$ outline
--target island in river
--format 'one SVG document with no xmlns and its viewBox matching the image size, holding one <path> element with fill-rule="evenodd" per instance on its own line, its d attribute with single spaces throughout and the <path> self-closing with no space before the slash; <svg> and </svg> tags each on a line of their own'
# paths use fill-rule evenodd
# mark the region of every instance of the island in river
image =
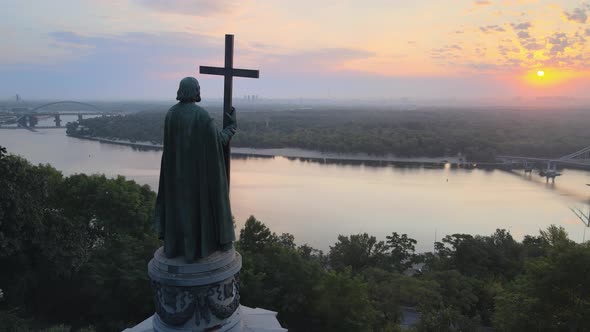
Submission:
<svg viewBox="0 0 590 332">
<path fill-rule="evenodd" d="M 438 161 L 455 157 L 476 162 L 494 162 L 496 154 L 549 158 L 557 158 L 590 145 L 590 132 L 586 129 L 590 124 L 590 118 L 585 110 L 561 110 L 557 112 L 538 110 L 451 110 L 429 109 L 406 111 L 379 109 L 341 109 L 324 107 L 311 109 L 282 111 L 267 110 L 238 112 L 238 122 L 239 134 L 234 137 L 232 146 L 257 150 L 246 150 L 253 153 L 262 149 L 279 149 L 280 155 L 326 158 L 355 156 L 367 160 L 389 160 L 397 158 L 433 158 Z M 144 147 L 161 145 L 165 110 L 87 119 L 69 125 L 68 134 L 117 143 L 132 143 Z M 214 108 L 209 111 L 214 117 L 220 113 Z"/>
</svg>

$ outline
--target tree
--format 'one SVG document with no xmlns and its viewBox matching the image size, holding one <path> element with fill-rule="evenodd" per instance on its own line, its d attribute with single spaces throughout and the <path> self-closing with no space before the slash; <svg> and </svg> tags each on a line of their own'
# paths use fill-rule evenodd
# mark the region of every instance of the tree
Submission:
<svg viewBox="0 0 590 332">
<path fill-rule="evenodd" d="M 310 331 L 373 331 L 375 316 L 375 312 L 370 302 L 367 290 L 367 284 L 363 282 L 361 278 L 353 276 L 349 271 L 338 272 L 332 271 L 325 274 L 319 286 L 318 295 L 312 303 L 316 323 L 312 329 L 306 329 Z"/>
<path fill-rule="evenodd" d="M 501 331 L 539 330 L 550 331 L 583 331 L 590 330 L 590 323 L 586 317 L 590 317 L 590 281 L 587 277 L 590 272 L 590 248 L 586 245 L 574 245 L 565 247 L 560 247 L 548 256 L 535 259 L 528 262 L 524 274 L 508 285 L 504 291 L 496 297 L 496 312 L 494 316 L 494 325 Z"/>
<path fill-rule="evenodd" d="M 363 272 L 363 278 L 367 285 L 370 300 L 375 311 L 375 330 L 380 331 L 391 329 L 401 323 L 402 315 L 400 306 L 402 302 L 402 286 L 406 292 L 408 288 L 404 282 L 407 277 L 381 269 L 375 268 L 369 268 Z"/>
<path fill-rule="evenodd" d="M 320 250 L 314 248 L 307 244 L 297 247 L 297 251 L 300 256 L 304 259 L 310 261 L 314 261 L 320 264 L 325 269 L 329 264 L 329 260 L 327 256 Z"/>
<path fill-rule="evenodd" d="M 296 248 L 295 239 L 293 235 L 288 233 L 282 233 L 276 240 L 278 245 L 291 249 L 295 249 Z"/>
<path fill-rule="evenodd" d="M 22 158 L 9 155 L 1 158 L 0 189 L 0 263 L 5 267 L 0 274 L 0 284 L 4 285 L 6 301 L 15 305 L 32 304 L 26 300 L 35 295 L 38 289 L 45 280 L 72 275 L 89 258 L 86 249 L 87 234 L 83 228 L 70 220 L 66 220 L 55 206 L 49 203 L 63 180 L 62 174 L 49 166 L 33 166 Z"/>
<path fill-rule="evenodd" d="M 367 286 L 360 277 L 356 277 L 348 270 L 329 272 L 321 266 L 324 261 L 323 253 L 306 245 L 296 248 L 293 235 L 285 234 L 278 237 L 254 217 L 250 217 L 241 231 L 238 248 L 243 258 L 243 264 L 241 272 L 241 301 L 244 305 L 267 308 L 279 312 L 278 317 L 282 324 L 291 331 L 354 331 L 371 329 L 374 322 L 374 310 L 369 299 Z"/>
<path fill-rule="evenodd" d="M 545 246 L 549 248 L 559 249 L 565 247 L 571 246 L 575 244 L 574 241 L 570 240 L 568 234 L 562 226 L 551 225 L 545 230 L 540 230 L 540 238 Z"/>
<path fill-rule="evenodd" d="M 535 258 L 547 255 L 547 245 L 546 241 L 544 241 L 542 237 L 536 236 L 526 235 L 522 242 L 523 246 L 523 250 L 525 258 Z"/>
<path fill-rule="evenodd" d="M 391 261 L 393 266 L 397 271 L 402 272 L 409 268 L 414 264 L 417 257 L 415 254 L 415 245 L 417 241 L 413 239 L 408 237 L 407 234 L 400 235 L 394 231 L 391 236 L 387 236 L 386 241 L 387 247 L 390 252 Z"/>
<path fill-rule="evenodd" d="M 552 225 L 546 230 L 540 230 L 540 239 L 544 242 L 546 255 L 528 260 L 524 272 L 506 287 L 496 298 L 496 311 L 494 317 L 494 325 L 501 331 L 533 330 L 556 331 L 583 331 L 590 330 L 590 323 L 587 319 L 590 315 L 590 281 L 587 277 L 590 272 L 590 246 L 586 244 L 576 244 L 568 238 L 567 234 L 563 228 Z"/>
<path fill-rule="evenodd" d="M 35 316 L 36 330 L 53 323 L 66 323 L 76 329 L 94 322 L 98 329 L 121 330 L 130 322 L 134 323 L 153 312 L 151 301 L 151 292 L 145 271 L 146 264 L 159 244 L 152 227 L 151 218 L 155 196 L 147 186 L 140 186 L 123 178 L 109 179 L 103 176 L 76 175 L 65 178 L 58 171 L 47 165 L 33 166 L 24 159 L 10 155 L 3 155 L 0 161 L 0 257 L 0 283 L 4 292 L 4 303 L 0 308 L 20 308 L 19 316 Z M 107 322 L 103 318 L 108 311 L 110 317 Z"/>
<path fill-rule="evenodd" d="M 488 248 L 490 263 L 488 270 L 493 276 L 503 278 L 510 280 L 522 271 L 524 262 L 523 255 L 523 246 L 514 240 L 511 234 L 506 229 L 497 229 L 493 235 L 484 238 Z"/>
<path fill-rule="evenodd" d="M 443 331 L 447 330 L 468 331 L 474 330 L 484 322 L 489 324 L 490 316 L 493 309 L 493 297 L 487 284 L 477 279 L 463 275 L 455 270 L 449 270 L 445 271 L 435 271 L 425 274 L 424 279 L 429 280 L 437 284 L 436 291 L 439 295 L 438 302 L 433 299 L 422 299 L 419 305 L 424 316 L 422 327 L 425 330 L 433 330 L 436 328 Z"/>
<path fill-rule="evenodd" d="M 280 238 L 252 215 L 246 222 L 244 227 L 240 232 L 240 239 L 236 246 L 243 258 L 243 263 L 240 275 L 241 281 L 241 302 L 245 305 L 268 308 L 279 312 L 278 319 L 292 331 L 305 331 L 313 315 L 313 303 L 318 295 L 317 291 L 322 279 L 324 272 L 317 261 L 305 259 L 295 247 L 292 235 L 284 234 Z"/>
<path fill-rule="evenodd" d="M 338 241 L 334 246 L 330 246 L 329 260 L 332 268 L 336 270 L 343 270 L 349 266 L 355 274 L 368 267 L 386 266 L 387 248 L 384 241 L 377 241 L 374 236 L 370 236 L 366 233 L 356 235 L 346 236 L 338 235 Z"/>
<path fill-rule="evenodd" d="M 245 251 L 249 251 L 254 252 L 260 251 L 270 244 L 275 243 L 277 239 L 276 235 L 269 230 L 263 223 L 258 220 L 253 216 L 250 216 L 246 221 L 244 228 L 240 230 L 239 243 L 239 248 Z"/>
<path fill-rule="evenodd" d="M 522 245 L 516 242 L 506 230 L 498 229 L 495 233 L 490 236 L 473 236 L 466 234 L 459 234 L 447 235 L 442 241 L 435 244 L 438 259 L 434 260 L 430 260 L 431 268 L 438 269 L 457 269 L 464 275 L 486 279 L 501 278 L 510 280 L 523 269 L 523 249 Z"/>
</svg>

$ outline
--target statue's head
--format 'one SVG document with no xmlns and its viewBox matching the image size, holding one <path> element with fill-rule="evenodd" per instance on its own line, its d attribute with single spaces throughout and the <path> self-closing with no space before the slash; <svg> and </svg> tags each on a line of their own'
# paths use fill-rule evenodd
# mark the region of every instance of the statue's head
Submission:
<svg viewBox="0 0 590 332">
<path fill-rule="evenodd" d="M 181 102 L 201 102 L 200 91 L 200 87 L 198 82 L 196 78 L 192 77 L 186 77 L 180 81 L 179 88 L 177 94 L 177 100 Z"/>
</svg>

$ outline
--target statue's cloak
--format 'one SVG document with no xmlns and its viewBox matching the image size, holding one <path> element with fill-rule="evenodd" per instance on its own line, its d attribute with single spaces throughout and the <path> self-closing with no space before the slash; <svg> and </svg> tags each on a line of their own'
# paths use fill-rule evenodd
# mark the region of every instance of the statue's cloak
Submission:
<svg viewBox="0 0 590 332">
<path fill-rule="evenodd" d="M 222 144 L 228 144 L 229 138 L 227 134 L 218 130 L 207 111 L 193 103 L 180 102 L 171 108 L 166 115 L 164 134 L 164 144 L 155 214 L 155 220 L 160 236 L 164 241 L 164 252 L 167 257 L 184 256 L 188 262 L 205 257 L 217 250 L 225 250 L 231 247 L 235 237 L 229 198 L 229 192 Z"/>
</svg>

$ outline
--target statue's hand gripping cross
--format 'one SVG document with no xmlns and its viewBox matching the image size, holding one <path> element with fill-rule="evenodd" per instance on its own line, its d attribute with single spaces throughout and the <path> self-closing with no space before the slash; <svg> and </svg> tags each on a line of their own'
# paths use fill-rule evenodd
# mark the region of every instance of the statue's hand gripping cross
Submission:
<svg viewBox="0 0 590 332">
<path fill-rule="evenodd" d="M 239 69 L 233 68 L 234 35 L 225 34 L 225 67 L 218 67 L 200 66 L 200 74 L 219 75 L 224 77 L 224 106 L 223 127 L 225 128 L 229 119 L 224 113 L 231 114 L 232 104 L 233 77 L 259 78 L 259 71 L 257 70 Z M 230 148 L 229 143 L 224 149 L 224 156 L 226 164 L 226 169 L 228 184 L 229 187 L 230 173 Z"/>
</svg>

